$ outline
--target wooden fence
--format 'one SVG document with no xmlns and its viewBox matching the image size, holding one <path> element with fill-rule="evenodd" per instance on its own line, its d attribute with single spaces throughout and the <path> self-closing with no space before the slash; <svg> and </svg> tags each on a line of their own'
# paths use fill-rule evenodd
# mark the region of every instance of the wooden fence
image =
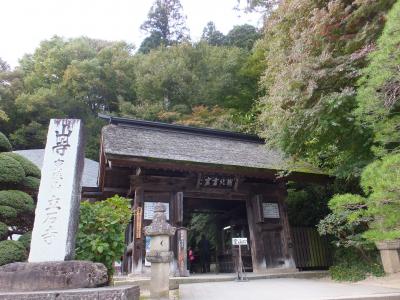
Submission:
<svg viewBox="0 0 400 300">
<path fill-rule="evenodd" d="M 305 227 L 291 227 L 292 232 L 294 252 L 296 267 L 301 270 L 320 269 L 326 269 L 332 265 L 332 247 L 329 240 L 325 237 L 320 236 L 315 228 Z"/>
</svg>

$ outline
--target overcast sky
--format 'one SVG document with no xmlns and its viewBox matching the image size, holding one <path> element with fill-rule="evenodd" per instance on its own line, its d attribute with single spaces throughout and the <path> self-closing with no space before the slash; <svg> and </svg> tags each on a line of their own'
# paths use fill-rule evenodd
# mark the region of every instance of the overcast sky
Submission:
<svg viewBox="0 0 400 300">
<path fill-rule="evenodd" d="M 123 40 L 133 44 L 138 48 L 146 34 L 140 31 L 139 27 L 146 19 L 153 0 L 4 0 L 1 4 L 2 11 L 0 19 L 1 36 L 0 41 L 0 57 L 5 60 L 13 67 L 18 64 L 18 59 L 26 53 L 32 53 L 42 40 L 51 38 L 54 34 L 68 38 L 81 36 L 109 40 Z M 258 27 L 262 26 L 260 14 L 244 14 L 233 9 L 238 0 L 181 0 L 192 39 L 197 40 L 201 37 L 202 30 L 208 21 L 214 21 L 218 30 L 226 34 L 234 25 L 248 23 Z"/>
</svg>

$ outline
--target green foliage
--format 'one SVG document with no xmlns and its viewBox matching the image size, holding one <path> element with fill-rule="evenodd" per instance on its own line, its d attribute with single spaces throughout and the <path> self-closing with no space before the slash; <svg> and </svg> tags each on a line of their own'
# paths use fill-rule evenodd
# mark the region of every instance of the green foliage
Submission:
<svg viewBox="0 0 400 300">
<path fill-rule="evenodd" d="M 19 162 L 13 158 L 4 154 L 5 153 L 1 153 L 0 156 L 0 186 L 3 185 L 15 185 L 21 183 L 25 176 L 25 173 L 23 168 Z"/>
<path fill-rule="evenodd" d="M 371 151 L 371 134 L 370 129 L 360 126 L 352 113 L 356 107 L 355 92 L 360 74 L 359 69 L 366 65 L 366 55 L 371 49 L 370 44 L 374 42 L 382 31 L 385 14 L 395 0 L 357 1 L 317 1 L 291 0 L 281 2 L 278 8 L 272 12 L 267 20 L 264 37 L 266 68 L 261 84 L 267 94 L 259 100 L 260 115 L 259 120 L 260 132 L 268 141 L 296 158 L 304 159 L 343 178 L 359 175 L 363 167 L 373 159 Z"/>
<path fill-rule="evenodd" d="M 328 210 L 327 203 L 332 193 L 329 186 L 321 186 L 312 184 L 304 187 L 297 187 L 293 186 L 288 188 L 288 195 L 286 201 L 288 208 L 288 215 L 291 226 L 303 226 L 314 227 L 322 218 L 328 214 Z"/>
<path fill-rule="evenodd" d="M 0 205 L 13 207 L 14 208 L 19 212 L 21 212 L 32 211 L 34 207 L 34 203 L 32 197 L 26 193 L 21 191 L 15 190 L 1 190 L 0 193 Z"/>
<path fill-rule="evenodd" d="M 7 240 L 3 240 L 5 241 L 0 241 L 0 266 L 4 265 L 9 263 L 22 261 L 26 260 L 27 256 L 27 253 L 25 248 L 22 243 L 18 242 L 19 241 Z"/>
<path fill-rule="evenodd" d="M 28 176 L 26 176 L 21 183 L 21 185 L 24 189 L 31 190 L 38 190 L 40 185 L 40 179 L 36 177 Z"/>
<path fill-rule="evenodd" d="M 31 238 L 32 232 L 27 232 L 25 233 L 19 237 L 18 241 L 22 244 L 29 253 L 30 248 Z"/>
<path fill-rule="evenodd" d="M 115 261 L 120 259 L 123 254 L 125 246 L 124 241 L 124 234 L 126 227 L 130 221 L 132 213 L 130 209 L 129 199 L 117 196 L 115 196 L 106 200 L 93 203 L 87 202 L 81 202 L 79 229 L 76 244 L 76 255 L 77 259 L 88 260 L 102 263 L 107 267 L 109 275 L 112 276 L 113 272 L 113 265 Z"/>
<path fill-rule="evenodd" d="M 11 151 L 12 149 L 12 147 L 9 141 L 5 135 L 1 132 L 0 133 L 0 152 L 4 152 Z"/>
<path fill-rule="evenodd" d="M 16 153 L 9 152 L 5 153 L 2 154 L 10 157 L 16 160 L 20 163 L 23 168 L 25 172 L 26 176 L 37 177 L 35 178 L 40 178 L 41 174 L 41 172 L 39 168 L 36 165 L 26 158 Z"/>
<path fill-rule="evenodd" d="M 141 29 L 153 35 L 153 37 L 159 37 L 160 44 L 156 45 L 158 46 L 162 45 L 167 46 L 183 41 L 188 40 L 188 30 L 186 27 L 186 18 L 183 14 L 183 9 L 179 0 L 155 0 L 148 14 L 148 19 L 141 25 Z"/>
<path fill-rule="evenodd" d="M 216 224 L 216 220 L 217 216 L 210 214 L 195 213 L 191 215 L 190 222 L 188 228 L 188 245 L 192 246 L 192 248 L 196 248 L 200 241 L 203 233 L 209 241 L 211 249 L 216 249 L 218 244 L 217 242 L 218 232 Z"/>
<path fill-rule="evenodd" d="M 333 278 L 341 280 L 362 280 L 367 273 L 380 272 L 381 267 L 375 261 L 371 260 L 369 253 L 375 248 L 373 242 L 396 239 L 400 238 L 400 154 L 391 154 L 368 165 L 361 174 L 361 185 L 364 191 L 365 197 L 355 194 L 349 194 L 335 195 L 329 202 L 329 208 L 333 211 L 318 223 L 318 230 L 321 235 L 331 235 L 337 247 L 346 247 L 349 251 L 356 251 L 362 259 L 349 258 L 338 262 L 330 270 Z"/>
<path fill-rule="evenodd" d="M 360 87 L 357 92 L 357 99 L 358 107 L 355 113 L 358 121 L 363 127 L 367 128 L 373 132 L 374 148 L 375 155 L 381 156 L 391 152 L 400 152 L 400 131 L 398 127 L 400 123 L 400 74 L 399 70 L 400 60 L 400 38 L 399 34 L 400 26 L 400 2 L 397 1 L 387 16 L 387 22 L 383 31 L 382 35 L 378 40 L 376 48 L 368 57 L 370 62 L 366 68 L 362 71 L 363 76 L 359 81 Z"/>
<path fill-rule="evenodd" d="M 373 218 L 373 220 L 370 224 L 370 229 L 365 233 L 365 237 L 373 241 L 379 241 L 400 238 L 400 154 L 386 155 L 382 160 L 377 160 L 366 167 L 362 174 L 361 181 L 361 185 L 368 196 L 366 200 L 367 209 L 365 214 Z"/>
<path fill-rule="evenodd" d="M 215 25 L 214 22 L 208 22 L 206 26 L 204 27 L 201 39 L 201 41 L 204 41 L 210 45 L 215 46 L 222 46 L 222 45 L 226 44 L 226 38 L 223 33 L 217 30 Z"/>
<path fill-rule="evenodd" d="M 118 111 L 118 104 L 120 100 L 132 102 L 135 98 L 132 46 L 122 42 L 108 42 L 86 38 L 66 39 L 58 37 L 42 42 L 32 55 L 25 55 L 16 71 L 4 73 L 9 84 L 0 87 L 0 94 L 6 101 L 6 105 L 1 107 L 14 122 L 7 122 L 6 131 L 14 148 L 22 149 L 43 148 L 50 118 L 78 118 L 84 121 L 90 157 L 98 158 L 98 137 L 99 132 L 98 127 L 97 113 L 107 111 Z"/>
<path fill-rule="evenodd" d="M 0 223 L 0 240 L 4 240 L 8 238 L 8 227 L 5 223 L 1 222 Z M 0 218 L 1 216 L 1 211 L 0 213 Z M 0 206 L 0 209 L 2 212 L 1 208 Z"/>
<path fill-rule="evenodd" d="M 249 83 L 258 81 L 253 74 L 244 71 L 249 54 L 244 49 L 212 46 L 205 43 L 200 43 L 193 46 L 189 44 L 184 44 L 168 47 L 162 47 L 145 55 L 137 55 L 135 72 L 136 84 L 136 93 L 141 103 L 148 102 L 147 106 L 157 105 L 167 111 L 173 111 L 177 105 L 186 107 L 189 112 L 192 107 L 200 105 L 213 106 L 217 105 L 223 108 L 232 108 L 242 111 L 249 110 L 257 93 L 256 89 Z"/>
<path fill-rule="evenodd" d="M 254 26 L 247 24 L 243 24 L 245 25 L 239 25 L 235 26 L 230 30 L 226 36 L 225 40 L 227 45 L 241 48 L 245 49 L 250 50 L 252 49 L 255 42 L 260 38 L 261 38 L 261 35 Z"/>
<path fill-rule="evenodd" d="M 10 139 L 15 148 L 20 149 L 37 149 L 44 148 L 46 139 L 47 129 L 46 125 L 33 121 L 25 125 L 24 124 L 19 127 L 10 135 Z"/>
<path fill-rule="evenodd" d="M 379 254 L 375 251 L 370 251 L 367 258 L 360 256 L 360 253 L 351 248 L 338 248 L 335 253 L 335 259 L 334 264 L 329 270 L 332 279 L 339 281 L 359 281 L 365 279 L 368 275 L 379 276 L 384 276 L 384 272 L 382 266 L 379 261 Z"/>
</svg>

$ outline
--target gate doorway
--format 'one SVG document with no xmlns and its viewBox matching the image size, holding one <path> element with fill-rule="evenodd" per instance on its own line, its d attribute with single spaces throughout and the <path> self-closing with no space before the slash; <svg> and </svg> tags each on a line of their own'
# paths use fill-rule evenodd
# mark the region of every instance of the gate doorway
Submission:
<svg viewBox="0 0 400 300">
<path fill-rule="evenodd" d="M 248 246 L 242 246 L 242 257 L 246 271 L 252 271 L 252 264 L 246 208 L 245 201 L 234 200 L 212 199 L 184 198 L 183 204 L 184 214 L 184 226 L 188 228 L 188 249 L 191 248 L 194 253 L 195 259 L 192 263 L 191 270 L 192 273 L 201 273 L 205 272 L 218 273 L 231 273 L 236 271 L 236 264 L 238 257 L 238 248 L 232 246 L 232 237 L 246 237 L 248 240 Z M 202 249 L 203 242 L 201 240 L 203 235 L 209 242 L 210 247 L 209 256 L 206 262 L 204 262 L 204 249 Z"/>
</svg>

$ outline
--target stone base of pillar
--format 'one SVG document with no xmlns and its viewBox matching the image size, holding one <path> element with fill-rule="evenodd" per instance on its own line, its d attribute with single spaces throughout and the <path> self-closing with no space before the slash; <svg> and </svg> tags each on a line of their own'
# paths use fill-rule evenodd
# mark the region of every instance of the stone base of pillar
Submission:
<svg viewBox="0 0 400 300">
<path fill-rule="evenodd" d="M 161 298 L 166 297 L 168 298 L 170 286 L 169 288 L 169 277 L 164 275 L 169 273 L 169 264 L 167 263 L 154 263 L 153 261 L 151 268 L 152 268 L 150 286 L 150 296 L 153 298 Z"/>
<path fill-rule="evenodd" d="M 400 240 L 392 240 L 394 241 L 390 241 L 376 242 L 376 245 L 380 252 L 382 262 L 385 272 L 389 274 L 400 272 L 400 255 L 399 257 L 400 249 Z"/>
</svg>

